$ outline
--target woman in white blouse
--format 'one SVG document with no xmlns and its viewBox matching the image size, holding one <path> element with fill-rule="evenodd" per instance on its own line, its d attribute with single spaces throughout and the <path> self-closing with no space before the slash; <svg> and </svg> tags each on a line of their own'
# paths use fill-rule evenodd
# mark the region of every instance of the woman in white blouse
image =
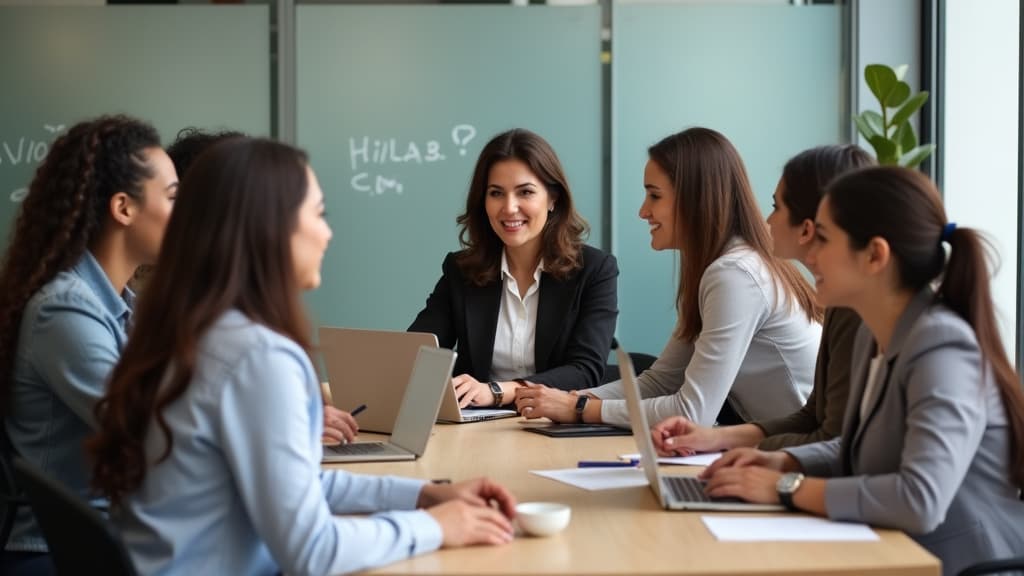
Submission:
<svg viewBox="0 0 1024 576">
<path fill-rule="evenodd" d="M 726 402 L 742 421 L 781 417 L 801 407 L 811 389 L 822 314 L 811 287 L 793 265 L 773 257 L 770 235 L 757 207 L 741 157 L 722 134 L 706 128 L 692 128 L 667 137 L 650 148 L 644 176 L 646 195 L 638 215 L 650 225 L 651 245 L 656 250 L 679 250 L 681 272 L 676 302 L 678 320 L 675 331 L 655 363 L 638 377 L 648 419 L 655 423 L 671 416 L 682 416 L 704 426 L 713 424 Z M 581 421 L 628 425 L 628 414 L 618 381 L 576 395 L 541 386 L 531 386 L 518 392 L 517 407 L 526 418 L 546 417 L 561 422 Z"/>
</svg>

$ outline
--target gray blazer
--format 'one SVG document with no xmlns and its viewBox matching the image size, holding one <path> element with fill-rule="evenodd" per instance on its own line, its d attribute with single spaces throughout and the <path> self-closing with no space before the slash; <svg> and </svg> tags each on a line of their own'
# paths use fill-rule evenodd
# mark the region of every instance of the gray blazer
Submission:
<svg viewBox="0 0 1024 576">
<path fill-rule="evenodd" d="M 1020 498 L 1020 487 L 1012 485 L 1008 466 L 1010 438 L 1004 407 L 991 372 L 982 370 L 983 362 L 973 330 L 960 316 L 938 302 L 930 288 L 918 293 L 898 321 L 864 420 L 859 415 L 871 358 L 878 350 L 870 332 L 862 326 L 854 345 L 850 393 L 841 438 L 788 449 L 809 475 L 831 477 L 825 488 L 826 509 L 830 519 L 859 521 L 905 531 L 943 562 L 943 574 L 952 575 L 972 563 L 1020 554 L 1024 547 L 1024 502 Z"/>
</svg>

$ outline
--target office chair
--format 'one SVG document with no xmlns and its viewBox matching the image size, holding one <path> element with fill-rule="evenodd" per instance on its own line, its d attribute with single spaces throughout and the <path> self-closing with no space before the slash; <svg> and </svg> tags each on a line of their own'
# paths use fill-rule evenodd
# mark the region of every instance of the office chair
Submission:
<svg viewBox="0 0 1024 576">
<path fill-rule="evenodd" d="M 639 375 L 653 364 L 657 357 L 646 353 L 630 352 L 629 355 L 633 365 L 635 373 Z M 612 382 L 621 378 L 619 366 L 615 364 L 606 364 L 602 380 L 602 384 Z M 617 349 L 619 345 L 616 339 L 613 338 L 611 350 Z"/>
<path fill-rule="evenodd" d="M 10 535 L 18 510 L 23 506 L 28 506 L 28 501 L 23 492 L 16 483 L 12 464 L 13 449 L 3 428 L 3 421 L 0 419 L 0 550 L 5 546 Z"/>
<path fill-rule="evenodd" d="M 53 562 L 59 575 L 82 574 L 103 574 L 111 576 L 138 576 L 121 539 L 106 519 L 86 502 L 59 483 L 49 478 L 28 461 L 16 456 L 13 462 L 15 478 L 27 495 L 38 523 L 47 542 Z"/>
<path fill-rule="evenodd" d="M 958 573 L 958 576 L 977 576 L 1014 571 L 1016 573 L 1024 573 L 1024 556 L 1018 556 L 1014 557 L 977 563 L 962 570 Z"/>
</svg>

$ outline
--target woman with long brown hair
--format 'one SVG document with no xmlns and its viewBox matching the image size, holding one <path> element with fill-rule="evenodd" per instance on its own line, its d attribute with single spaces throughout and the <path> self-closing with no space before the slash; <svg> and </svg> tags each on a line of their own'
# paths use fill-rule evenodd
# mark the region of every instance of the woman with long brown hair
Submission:
<svg viewBox="0 0 1024 576">
<path fill-rule="evenodd" d="M 310 327 L 302 307 L 301 292 L 319 286 L 321 262 L 332 233 L 324 218 L 324 196 L 303 152 L 274 141 L 236 138 L 219 143 L 199 157 L 183 181 L 179 203 L 168 227 L 165 245 L 140 304 L 133 335 L 110 381 L 109 392 L 97 408 L 99 432 L 88 444 L 95 461 L 93 486 L 112 501 L 112 515 L 141 574 L 338 574 L 367 568 L 440 547 L 509 542 L 514 499 L 504 488 L 483 478 L 447 486 L 409 479 L 355 475 L 339 470 L 321 470 L 323 411 L 318 379 L 310 361 Z M 381 512 L 373 516 L 347 517 L 335 514 Z"/>
<path fill-rule="evenodd" d="M 564 390 L 588 389 L 601 383 L 617 316 L 617 263 L 615 257 L 583 243 L 588 226 L 575 209 L 572 195 L 559 159 L 549 144 L 541 136 L 521 128 L 498 134 L 485 145 L 477 161 L 467 197 L 465 212 L 459 216 L 461 251 L 448 254 L 442 266 L 443 275 L 409 330 L 435 333 L 441 346 L 458 350 L 453 382 L 461 406 L 512 405 L 523 382 L 537 383 Z"/>
<path fill-rule="evenodd" d="M 851 359 L 854 337 L 861 324 L 859 316 L 852 309 L 839 307 L 826 309 L 815 370 L 813 389 L 805 405 L 798 410 L 785 416 L 729 426 L 701 426 L 681 416 L 672 417 L 652 427 L 653 442 L 661 455 L 666 456 L 718 451 L 743 446 L 755 446 L 768 450 L 832 439 L 840 434 L 848 396 Z M 797 260 L 805 265 L 814 240 L 814 220 L 819 202 L 828 183 L 841 173 L 874 164 L 874 159 L 858 146 L 849 144 L 821 146 L 805 150 L 787 161 L 773 196 L 773 210 L 767 218 L 775 257 Z"/>
<path fill-rule="evenodd" d="M 643 372 L 638 378 L 648 419 L 656 423 L 672 416 L 682 416 L 701 425 L 713 425 L 726 403 L 741 421 L 781 417 L 801 407 L 810 391 L 820 331 L 821 314 L 811 287 L 792 264 L 774 258 L 768 230 L 759 212 L 741 157 L 722 134 L 706 128 L 690 128 L 661 140 L 650 148 L 644 175 L 645 199 L 638 214 L 650 225 L 651 245 L 655 250 L 679 250 L 681 274 L 676 299 L 678 322 L 674 333 L 651 368 Z M 557 421 L 604 422 L 628 427 L 628 412 L 617 381 L 577 396 L 535 385 L 520 391 L 517 405 L 523 415 L 531 419 L 544 416 Z"/>
<path fill-rule="evenodd" d="M 137 268 L 156 259 L 177 190 L 177 174 L 151 125 L 122 115 L 80 122 L 58 138 L 35 174 L 21 209 L 0 272 L 0 399 L 8 448 L 85 498 L 90 471 L 81 443 L 95 427 L 92 411 L 127 340 L 135 298 L 127 283 Z M 49 561 L 37 557 L 48 550 L 28 507 L 21 507 L 4 554 L 4 573 L 37 572 L 47 568 L 27 563 Z"/>
<path fill-rule="evenodd" d="M 822 301 L 830 306 L 848 306 L 857 311 L 865 322 L 854 345 L 850 399 L 840 438 L 770 453 L 742 447 L 727 453 L 706 471 L 709 495 L 739 497 L 756 502 L 781 502 L 794 509 L 827 517 L 904 530 L 941 560 L 944 574 L 952 576 L 973 563 L 1019 554 L 1024 547 L 1024 394 L 1000 340 L 991 295 L 984 238 L 976 231 L 948 221 L 935 185 L 923 174 L 903 167 L 876 167 L 850 173 L 831 184 L 816 214 L 817 240 L 808 259 Z"/>
</svg>

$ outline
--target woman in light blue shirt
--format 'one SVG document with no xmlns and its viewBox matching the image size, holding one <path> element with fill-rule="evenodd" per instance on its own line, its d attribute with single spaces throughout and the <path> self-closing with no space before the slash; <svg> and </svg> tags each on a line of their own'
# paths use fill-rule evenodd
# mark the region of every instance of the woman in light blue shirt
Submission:
<svg viewBox="0 0 1024 576">
<path fill-rule="evenodd" d="M 141 302 L 133 336 L 113 374 L 108 393 L 97 409 L 99 433 L 89 444 L 96 463 L 93 485 L 112 500 L 112 515 L 141 574 L 335 574 L 368 568 L 446 546 L 505 543 L 512 538 L 513 497 L 502 487 L 483 478 L 445 487 L 410 479 L 353 475 L 340 470 L 321 471 L 323 416 L 318 380 L 308 357 L 310 328 L 302 309 L 300 291 L 319 286 L 321 261 L 332 233 L 323 218 L 323 195 L 303 152 L 268 140 L 235 139 L 219 143 L 199 158 L 183 182 L 181 198 L 168 227 L 167 242 Z M 347 517 L 334 514 L 375 513 L 369 516 Z"/>
<path fill-rule="evenodd" d="M 105 383 L 126 341 L 135 297 L 126 285 L 138 265 L 154 263 L 177 190 L 177 173 L 150 124 L 118 115 L 79 123 L 57 139 L 34 177 L 21 209 L 0 272 L 0 403 L 8 447 L 75 492 L 86 497 L 89 473 L 81 444 L 94 427 L 93 407 L 104 392 Z M 5 574 L 44 573 L 52 569 L 45 555 L 47 548 L 28 508 L 20 508 L 0 566 Z"/>
</svg>

